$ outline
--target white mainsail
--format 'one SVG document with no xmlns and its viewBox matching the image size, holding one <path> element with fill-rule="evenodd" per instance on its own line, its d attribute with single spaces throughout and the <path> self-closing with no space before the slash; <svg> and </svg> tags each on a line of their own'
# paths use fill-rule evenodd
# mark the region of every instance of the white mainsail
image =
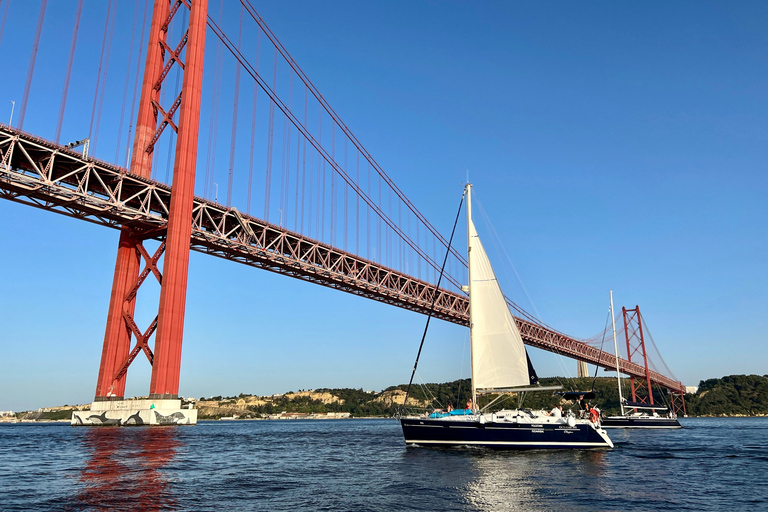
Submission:
<svg viewBox="0 0 768 512">
<path fill-rule="evenodd" d="M 520 333 L 510 312 L 503 294 L 471 218 L 471 185 L 467 184 L 467 199 L 470 321 L 473 389 L 491 389 L 530 385 L 526 353 Z"/>
</svg>

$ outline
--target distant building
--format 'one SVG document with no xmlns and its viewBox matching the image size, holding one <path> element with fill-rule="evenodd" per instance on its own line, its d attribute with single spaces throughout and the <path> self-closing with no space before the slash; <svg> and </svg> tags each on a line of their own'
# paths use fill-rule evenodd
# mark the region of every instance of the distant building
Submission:
<svg viewBox="0 0 768 512">
<path fill-rule="evenodd" d="M 14 416 L 14 412 L 12 411 L 0 411 L 0 417 L 10 416 Z"/>
<path fill-rule="evenodd" d="M 698 389 L 698 386 L 686 386 L 685 388 L 685 392 L 688 394 L 693 394 L 697 393 Z"/>
<path fill-rule="evenodd" d="M 589 377 L 589 374 L 587 364 L 585 361 L 578 360 L 577 373 L 578 377 L 581 378 Z"/>
</svg>

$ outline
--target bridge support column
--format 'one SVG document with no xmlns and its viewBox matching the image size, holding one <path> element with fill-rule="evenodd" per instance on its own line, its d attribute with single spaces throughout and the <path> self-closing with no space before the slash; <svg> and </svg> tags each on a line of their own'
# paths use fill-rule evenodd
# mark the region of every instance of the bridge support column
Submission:
<svg viewBox="0 0 768 512">
<path fill-rule="evenodd" d="M 192 214 L 208 0 L 191 0 L 190 4 L 162 0 L 154 3 L 145 71 L 137 121 L 131 172 L 143 177 L 150 178 L 154 145 L 166 127 L 171 126 L 177 133 L 173 180 L 168 222 L 164 230 L 153 233 L 134 233 L 125 227 L 121 233 L 95 399 L 90 412 L 73 414 L 72 425 L 123 425 L 196 424 L 196 410 L 181 409 L 178 393 L 191 231 Z M 144 332 L 140 331 L 133 318 L 137 291 L 149 273 L 153 273 L 161 285 L 158 315 Z M 145 353 L 152 366 L 149 400 L 124 400 L 126 371 L 141 350 Z M 181 91 L 175 103 L 178 108 L 178 123 L 173 122 L 175 107 L 165 111 L 159 106 L 159 94 L 162 85 L 164 66 L 181 65 L 184 73 Z M 179 9 L 189 4 L 190 14 L 187 34 L 181 38 L 178 54 L 168 54 L 166 40 L 169 24 Z M 162 242 L 153 256 L 147 253 L 142 239 L 159 236 Z M 156 330 L 154 355 L 148 341 Z M 159 259 L 164 253 L 163 274 L 158 269 Z M 137 341 L 131 350 L 131 334 Z M 140 274 L 142 258 L 146 264 Z M 180 62 L 184 48 L 184 63 Z"/>
<path fill-rule="evenodd" d="M 123 398 L 125 389 L 125 372 L 120 379 L 115 380 L 120 365 L 127 359 L 130 349 L 130 331 L 127 327 L 123 316 L 124 312 L 133 317 L 135 302 L 135 295 L 132 301 L 125 301 L 139 274 L 139 254 L 136 248 L 137 240 L 132 237 L 128 229 L 121 230 L 106 329 L 95 397 L 96 401 Z"/>
<path fill-rule="evenodd" d="M 207 0 L 194 0 L 191 5 L 178 130 L 167 235 L 167 244 L 163 270 L 163 284 L 161 290 L 158 320 L 158 331 L 155 344 L 156 357 L 153 366 L 150 388 L 150 397 L 161 398 L 176 398 L 178 394 L 190 246 L 198 136 L 200 103 L 201 99 L 207 11 Z"/>
</svg>

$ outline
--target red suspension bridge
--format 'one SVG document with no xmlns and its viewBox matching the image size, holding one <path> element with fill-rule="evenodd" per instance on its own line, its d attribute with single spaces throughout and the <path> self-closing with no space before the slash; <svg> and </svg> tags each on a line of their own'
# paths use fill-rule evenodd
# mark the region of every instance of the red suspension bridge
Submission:
<svg viewBox="0 0 768 512">
<path fill-rule="evenodd" d="M 152 364 L 150 398 L 178 398 L 189 254 L 192 249 L 425 314 L 434 300 L 434 316 L 464 326 L 468 321 L 468 301 L 460 286 L 465 280 L 466 260 L 452 247 L 444 289 L 435 286 L 447 241 L 405 195 L 328 104 L 248 0 L 209 5 L 207 0 L 140 1 L 132 6 L 130 42 L 119 49 L 127 54 L 128 65 L 121 70 L 122 97 L 104 92 L 109 72 L 114 74 L 115 28 L 124 18 L 115 0 L 109 0 L 99 26 L 81 26 L 82 0 L 72 3 L 72 27 L 68 46 L 60 48 L 63 80 L 53 141 L 24 132 L 42 30 L 52 5 L 43 0 L 39 7 L 22 100 L 16 107 L 16 122 L 0 125 L 0 197 L 120 230 L 120 236 L 95 401 L 123 398 L 127 369 L 141 352 Z M 669 390 L 675 407 L 681 411 L 684 388 L 669 372 L 650 368 L 639 307 L 623 312 L 626 359 L 620 359 L 620 370 L 631 377 L 635 401 L 653 400 L 653 385 Z M 99 64 L 91 110 L 87 136 L 67 145 L 60 144 L 71 102 L 69 91 L 82 30 L 101 33 Z M 526 344 L 615 370 L 615 356 L 550 328 L 510 301 Z M 139 289 L 148 278 L 161 284 L 156 317 L 147 325 L 139 326 L 134 316 Z M 234 77 L 227 172 L 222 176 L 219 155 L 220 114 L 225 111 L 224 77 Z M 119 122 L 111 122 L 107 134 L 101 124 L 104 101 L 120 103 Z M 115 136 L 114 164 L 94 158 L 100 141 Z M 0 44 L 6 23 L 17 23 L 9 0 L 2 0 L 0 7 Z M 207 130 L 201 120 L 204 91 L 210 108 Z M 160 243 L 151 251 L 148 240 Z"/>
</svg>

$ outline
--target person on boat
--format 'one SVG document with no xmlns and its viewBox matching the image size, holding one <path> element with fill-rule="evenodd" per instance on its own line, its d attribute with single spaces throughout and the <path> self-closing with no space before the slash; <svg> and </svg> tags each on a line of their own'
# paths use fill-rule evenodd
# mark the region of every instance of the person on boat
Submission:
<svg viewBox="0 0 768 512">
<path fill-rule="evenodd" d="M 449 412 L 453 411 L 453 407 L 451 403 L 449 403 L 447 407 L 446 412 L 451 413 Z"/>
<path fill-rule="evenodd" d="M 474 410 L 473 407 L 473 403 L 472 399 L 467 400 L 466 409 L 471 411 Z"/>
<path fill-rule="evenodd" d="M 562 418 L 563 414 L 563 410 L 562 405 L 556 405 L 548 414 L 549 416 L 553 416 L 556 418 Z"/>
<path fill-rule="evenodd" d="M 590 406 L 586 399 L 585 399 L 583 395 L 579 395 L 579 402 L 578 400 L 579 408 L 581 413 L 581 417 L 585 417 L 588 413 L 590 409 Z"/>
</svg>

